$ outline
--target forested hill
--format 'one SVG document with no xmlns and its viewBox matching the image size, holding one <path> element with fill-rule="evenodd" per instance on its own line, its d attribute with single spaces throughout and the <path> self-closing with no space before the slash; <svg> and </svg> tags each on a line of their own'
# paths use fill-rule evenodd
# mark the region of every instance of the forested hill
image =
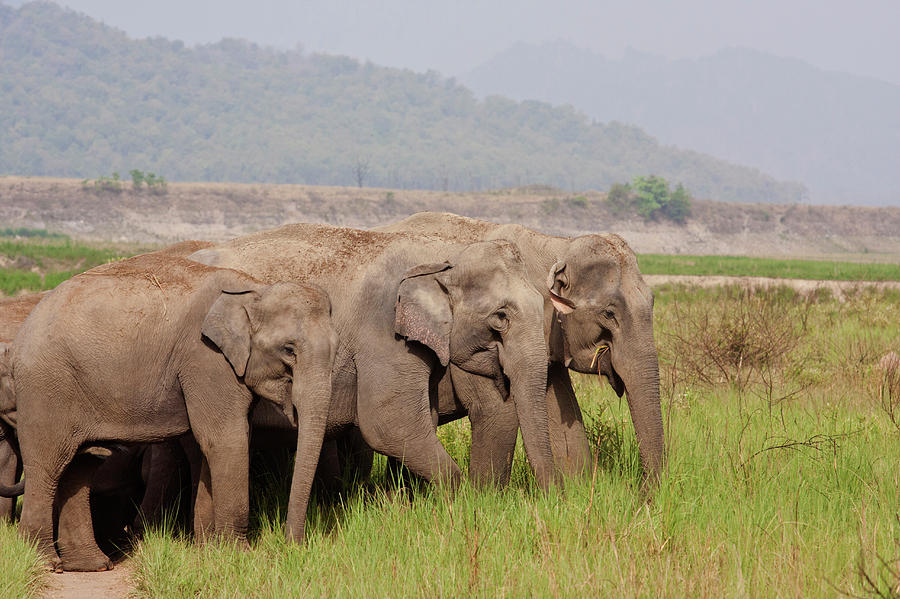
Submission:
<svg viewBox="0 0 900 599">
<path fill-rule="evenodd" d="M 572 105 L 598 120 L 620 120 L 645 128 L 665 143 L 688 147 L 743 164 L 753 165 L 774 176 L 806 183 L 814 203 L 858 203 L 900 205 L 900 86 L 876 79 L 822 70 L 801 61 L 735 47 L 696 59 L 671 60 L 630 50 L 621 59 L 611 59 L 559 40 L 540 44 L 516 44 L 461 78 L 478 94 L 503 94 L 514 99 L 531 99 Z"/>
<path fill-rule="evenodd" d="M 133 40 L 122 32 L 49 2 L 33 2 L 16 8 L 0 5 L 0 174 L 94 177 L 137 169 L 156 172 L 171 180 L 356 184 L 358 179 L 367 186 L 468 190 L 541 183 L 571 190 L 606 189 L 612 183 L 650 172 L 684 184 L 695 196 L 725 201 L 796 202 L 805 196 L 805 188 L 694 152 L 663 146 L 640 129 L 615 123 L 595 123 L 572 108 L 492 97 L 479 102 L 467 88 L 436 74 L 377 67 L 344 57 L 276 51 L 233 39 L 194 48 L 162 38 Z"/>
</svg>

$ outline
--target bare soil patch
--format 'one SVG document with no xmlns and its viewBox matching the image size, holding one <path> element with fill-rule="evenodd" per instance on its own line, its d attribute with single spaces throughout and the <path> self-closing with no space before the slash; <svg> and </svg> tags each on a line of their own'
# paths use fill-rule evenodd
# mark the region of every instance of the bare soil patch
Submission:
<svg viewBox="0 0 900 599">
<path fill-rule="evenodd" d="M 48 592 L 44 595 L 45 599 L 124 599 L 130 596 L 133 586 L 131 581 L 132 571 L 129 563 L 125 561 L 117 564 L 113 570 L 102 572 L 68 572 L 51 575 Z"/>
</svg>

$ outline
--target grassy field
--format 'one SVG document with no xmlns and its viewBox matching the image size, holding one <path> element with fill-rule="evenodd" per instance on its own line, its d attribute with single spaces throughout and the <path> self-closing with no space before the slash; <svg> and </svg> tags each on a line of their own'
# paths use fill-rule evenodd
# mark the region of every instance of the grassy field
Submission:
<svg viewBox="0 0 900 599">
<path fill-rule="evenodd" d="M 739 256 L 703 256 L 643 254 L 638 256 L 639 267 L 644 274 L 691 275 L 719 275 L 809 279 L 818 280 L 879 281 L 900 281 L 900 264 L 852 262 L 825 260 L 810 260 L 759 258 Z"/>
<path fill-rule="evenodd" d="M 545 494 L 536 489 L 521 450 L 515 456 L 513 481 L 507 490 L 480 490 L 464 485 L 455 496 L 427 487 L 391 494 L 380 460 L 370 487 L 353 491 L 337 503 L 316 502 L 311 510 L 306 547 L 287 546 L 280 531 L 286 507 L 286 479 L 258 478 L 254 490 L 251 550 L 222 545 L 199 547 L 166 525 L 150 532 L 133 551 L 136 592 L 140 597 L 357 597 L 509 596 L 738 597 L 900 597 L 900 374 L 878 366 L 886 352 L 900 350 L 900 293 L 861 291 L 841 302 L 821 293 L 805 297 L 785 287 L 753 292 L 730 287 L 704 290 L 669 285 L 656 290 L 655 327 L 660 356 L 663 410 L 669 456 L 666 474 L 649 504 L 639 497 L 640 468 L 626 401 L 590 376 L 575 379 L 596 459 L 593 475 Z M 35 560 L 8 525 L 0 528 L 0 590 L 13 597 L 36 593 Z M 459 421 L 442 427 L 438 434 L 463 468 L 468 460 L 468 425 Z"/>
<path fill-rule="evenodd" d="M 53 288 L 63 281 L 94 266 L 134 254 L 145 249 L 131 246 L 115 247 L 74 242 L 64 235 L 49 234 L 45 231 L 25 229 L 13 230 L 0 230 L 0 293 L 10 295 L 25 291 L 39 291 Z"/>
</svg>

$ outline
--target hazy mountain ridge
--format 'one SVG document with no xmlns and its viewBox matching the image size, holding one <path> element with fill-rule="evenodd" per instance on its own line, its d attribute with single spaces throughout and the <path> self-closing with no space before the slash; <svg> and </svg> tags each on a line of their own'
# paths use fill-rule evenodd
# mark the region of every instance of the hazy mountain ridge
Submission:
<svg viewBox="0 0 900 599">
<path fill-rule="evenodd" d="M 574 106 L 597 119 L 632 123 L 651 132 L 663 142 L 691 148 L 740 163 L 752 165 L 778 177 L 801 181 L 810 188 L 812 202 L 900 204 L 900 86 L 870 78 L 820 70 L 799 60 L 778 57 L 743 48 L 732 48 L 695 60 L 670 60 L 633 51 L 614 61 L 562 41 L 538 45 L 518 44 L 460 78 L 480 94 L 501 93 L 520 100 L 529 98 Z"/>
<path fill-rule="evenodd" d="M 638 174 L 654 173 L 684 184 L 697 196 L 730 201 L 797 202 L 805 192 L 799 184 L 778 181 L 751 168 L 734 165 L 698 153 L 664 146 L 636 127 L 596 123 L 571 108 L 492 97 L 479 102 L 469 89 L 436 74 L 378 67 L 344 57 L 276 51 L 235 39 L 193 48 L 160 37 L 134 41 L 121 32 L 51 3 L 33 2 L 16 9 L 0 4 L 0 105 L 9 108 L 0 112 L 0 173 L 94 178 L 117 170 L 124 178 L 131 168 L 157 172 L 172 180 L 296 182 L 311 184 L 353 184 L 359 173 L 365 185 L 463 190 L 545 183 L 568 189 L 602 189 Z"/>
</svg>

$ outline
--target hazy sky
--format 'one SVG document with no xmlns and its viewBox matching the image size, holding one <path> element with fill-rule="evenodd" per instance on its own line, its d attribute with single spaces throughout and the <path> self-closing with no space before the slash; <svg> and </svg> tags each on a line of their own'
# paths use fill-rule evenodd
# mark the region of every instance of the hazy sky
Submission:
<svg viewBox="0 0 900 599">
<path fill-rule="evenodd" d="M 264 44 L 290 48 L 300 43 L 305 50 L 345 54 L 384 65 L 409 67 L 419 71 L 433 68 L 448 76 L 464 73 L 518 41 L 536 42 L 561 39 L 617 59 L 627 47 L 672 58 L 697 57 L 730 46 L 745 46 L 774 54 L 799 58 L 819 67 L 872 76 L 900 84 L 900 0 L 522 0 L 518 1 L 434 0 L 294 0 L 61 0 L 64 4 L 139 37 L 161 35 L 194 44 L 217 41 L 223 37 L 240 37 Z"/>
</svg>

